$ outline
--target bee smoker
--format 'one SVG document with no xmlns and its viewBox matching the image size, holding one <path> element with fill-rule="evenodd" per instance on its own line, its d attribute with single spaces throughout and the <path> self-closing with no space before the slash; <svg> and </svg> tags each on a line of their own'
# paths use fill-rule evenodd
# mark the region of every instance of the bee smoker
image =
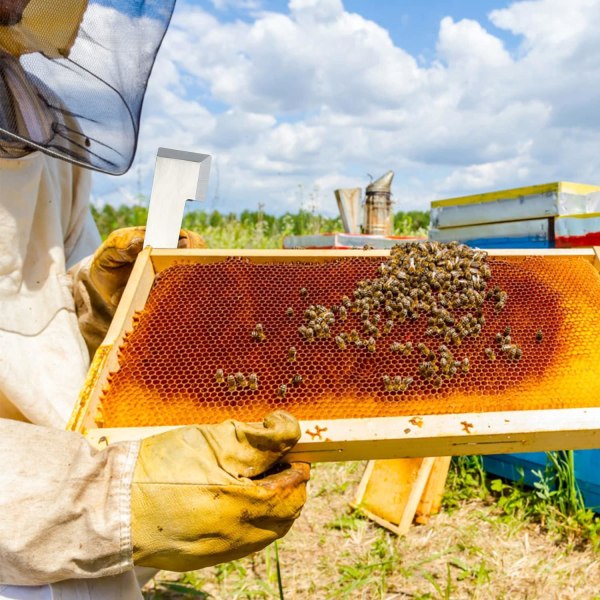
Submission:
<svg viewBox="0 0 600 600">
<path fill-rule="evenodd" d="M 364 207 L 363 233 L 370 235 L 382 235 L 386 236 L 391 235 L 393 231 L 392 212 L 391 185 L 394 174 L 392 170 L 367 186 Z"/>
</svg>

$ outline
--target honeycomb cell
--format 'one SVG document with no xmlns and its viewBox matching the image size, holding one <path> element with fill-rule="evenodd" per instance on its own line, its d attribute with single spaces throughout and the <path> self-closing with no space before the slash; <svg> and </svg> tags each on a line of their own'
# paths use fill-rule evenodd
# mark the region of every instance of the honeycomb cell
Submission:
<svg viewBox="0 0 600 600">
<path fill-rule="evenodd" d="M 572 257 L 517 257 L 499 260 L 453 245 L 450 250 L 462 258 L 454 260 L 437 244 L 422 244 L 419 250 L 403 247 L 406 257 L 398 251 L 393 269 L 379 258 L 361 257 L 322 262 L 255 262 L 234 257 L 220 262 L 175 265 L 158 274 L 144 309 L 134 316 L 132 330 L 126 334 L 118 354 L 119 369 L 109 376 L 101 394 L 100 421 L 103 427 L 151 426 L 217 422 L 229 417 L 258 422 L 273 408 L 284 408 L 300 419 L 328 419 L 600 406 L 600 318 L 600 276 L 589 261 Z M 248 384 L 250 374 L 256 375 L 256 390 Z M 404 287 L 389 283 L 395 276 Z M 296 348 L 292 361 L 289 348 Z M 214 376 L 222 370 L 222 381 Z"/>
</svg>

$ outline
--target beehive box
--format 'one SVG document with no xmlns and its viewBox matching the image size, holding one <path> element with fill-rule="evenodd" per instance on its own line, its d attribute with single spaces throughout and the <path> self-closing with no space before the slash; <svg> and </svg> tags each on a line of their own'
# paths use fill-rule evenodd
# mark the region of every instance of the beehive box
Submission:
<svg viewBox="0 0 600 600">
<path fill-rule="evenodd" d="M 574 214 L 556 218 L 554 223 L 555 227 L 555 233 L 556 247 L 561 248 L 588 246 L 597 246 L 600 242 L 600 211 L 587 214 Z"/>
<path fill-rule="evenodd" d="M 359 234 L 337 233 L 331 233 L 329 234 L 303 235 L 299 236 L 294 235 L 285 237 L 283 241 L 283 248 L 288 249 L 361 249 L 366 245 L 374 249 L 388 249 L 397 244 L 425 239 L 417 236 L 391 236 Z"/>
<path fill-rule="evenodd" d="M 376 351 L 348 344 L 343 350 L 334 340 L 343 328 L 349 329 L 356 314 L 332 326 L 331 337 L 310 342 L 297 332 L 311 303 L 330 307 L 355 290 L 357 281 L 372 278 L 390 251 L 285 251 L 145 250 L 140 254 L 113 323 L 92 364 L 87 381 L 69 425 L 98 444 L 150 435 L 174 426 L 200 422 L 217 422 L 229 417 L 258 422 L 268 411 L 282 407 L 300 418 L 303 436 L 290 456 L 299 460 L 328 461 L 600 447 L 600 318 L 600 262 L 595 250 L 490 251 L 491 278 L 488 287 L 499 286 L 509 295 L 505 306 L 498 311 L 495 298 L 484 305 L 485 328 L 452 350 L 457 361 L 470 360 L 470 368 L 436 384 L 419 374 L 423 359 L 416 346 L 422 340 L 437 348 L 439 341 L 426 339 L 426 317 L 396 324 L 390 333 L 376 340 Z M 492 361 L 485 351 L 508 325 L 523 354 L 520 360 L 508 360 L 497 347 L 498 358 Z M 242 373 L 247 385 L 232 390 L 215 376 L 219 369 L 226 374 Z M 387 375 L 414 379 L 409 389 L 391 391 L 382 381 Z M 391 343 L 412 341 L 415 349 L 408 355 L 390 351 Z M 261 342 L 251 335 L 261 322 L 266 339 Z M 250 372 L 258 375 L 258 389 L 254 390 L 247 383 Z M 290 361 L 289 346 L 297 348 L 295 361 Z M 302 382 L 292 383 L 299 374 Z"/>
<path fill-rule="evenodd" d="M 458 240 L 470 246 L 486 249 L 493 248 L 554 248 L 554 239 L 553 224 L 551 219 L 529 219 L 522 221 L 514 221 L 447 228 L 430 228 L 429 233 L 429 239 L 441 242 L 447 242 Z"/>
<path fill-rule="evenodd" d="M 600 205 L 600 186 L 568 182 L 550 183 L 454 198 L 438 200 L 431 203 L 431 226 L 436 229 L 459 227 L 480 224 L 545 218 L 565 215 L 598 212 Z"/>
</svg>

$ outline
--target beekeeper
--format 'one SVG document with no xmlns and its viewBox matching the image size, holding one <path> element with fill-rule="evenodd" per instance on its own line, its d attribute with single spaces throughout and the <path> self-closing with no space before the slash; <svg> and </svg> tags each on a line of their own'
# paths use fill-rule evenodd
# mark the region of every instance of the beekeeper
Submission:
<svg viewBox="0 0 600 600">
<path fill-rule="evenodd" d="M 298 464 L 260 479 L 297 441 L 300 429 L 292 416 L 279 412 L 268 416 L 261 427 L 231 421 L 213 426 L 184 427 L 140 442 L 118 443 L 96 452 L 81 435 L 63 430 L 85 377 L 90 355 L 105 333 L 143 239 L 140 230 L 115 231 L 102 246 L 89 212 L 90 168 L 120 175 L 129 168 L 135 150 L 141 105 L 149 73 L 169 21 L 174 1 L 0 0 L 0 599 L 133 599 L 142 597 L 133 570 L 134 565 L 180 571 L 195 569 L 237 558 L 261 548 L 286 533 L 303 506 L 309 466 Z M 181 246 L 193 246 L 201 242 L 193 233 L 181 232 Z"/>
</svg>

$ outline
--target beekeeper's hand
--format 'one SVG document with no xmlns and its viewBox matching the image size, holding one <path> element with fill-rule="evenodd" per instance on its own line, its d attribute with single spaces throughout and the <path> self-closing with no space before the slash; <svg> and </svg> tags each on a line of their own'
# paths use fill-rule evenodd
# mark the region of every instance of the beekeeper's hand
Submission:
<svg viewBox="0 0 600 600">
<path fill-rule="evenodd" d="M 89 278 L 99 296 L 106 305 L 116 309 L 125 287 L 137 256 L 143 247 L 145 227 L 130 227 L 116 230 L 111 233 L 95 253 L 91 263 Z M 207 246 L 202 237 L 192 231 L 180 230 L 178 248 L 203 248 Z"/>
<path fill-rule="evenodd" d="M 145 227 L 131 227 L 116 230 L 109 235 L 92 257 L 85 259 L 70 270 L 73 280 L 73 291 L 80 329 L 88 347 L 91 357 L 103 340 L 122 295 L 137 257 L 143 246 Z M 206 244 L 201 236 L 191 231 L 180 230 L 178 248 L 205 248 Z"/>
<path fill-rule="evenodd" d="M 136 565 L 175 571 L 194 570 L 239 558 L 261 549 L 286 534 L 299 514 L 306 498 L 306 483 L 309 478 L 310 466 L 304 463 L 292 463 L 284 469 L 269 471 L 300 438 L 300 429 L 296 419 L 282 410 L 269 414 L 260 427 L 231 420 L 215 425 L 191 426 L 177 429 L 143 440 L 133 477 L 131 506 L 132 518 L 133 560 Z"/>
</svg>

